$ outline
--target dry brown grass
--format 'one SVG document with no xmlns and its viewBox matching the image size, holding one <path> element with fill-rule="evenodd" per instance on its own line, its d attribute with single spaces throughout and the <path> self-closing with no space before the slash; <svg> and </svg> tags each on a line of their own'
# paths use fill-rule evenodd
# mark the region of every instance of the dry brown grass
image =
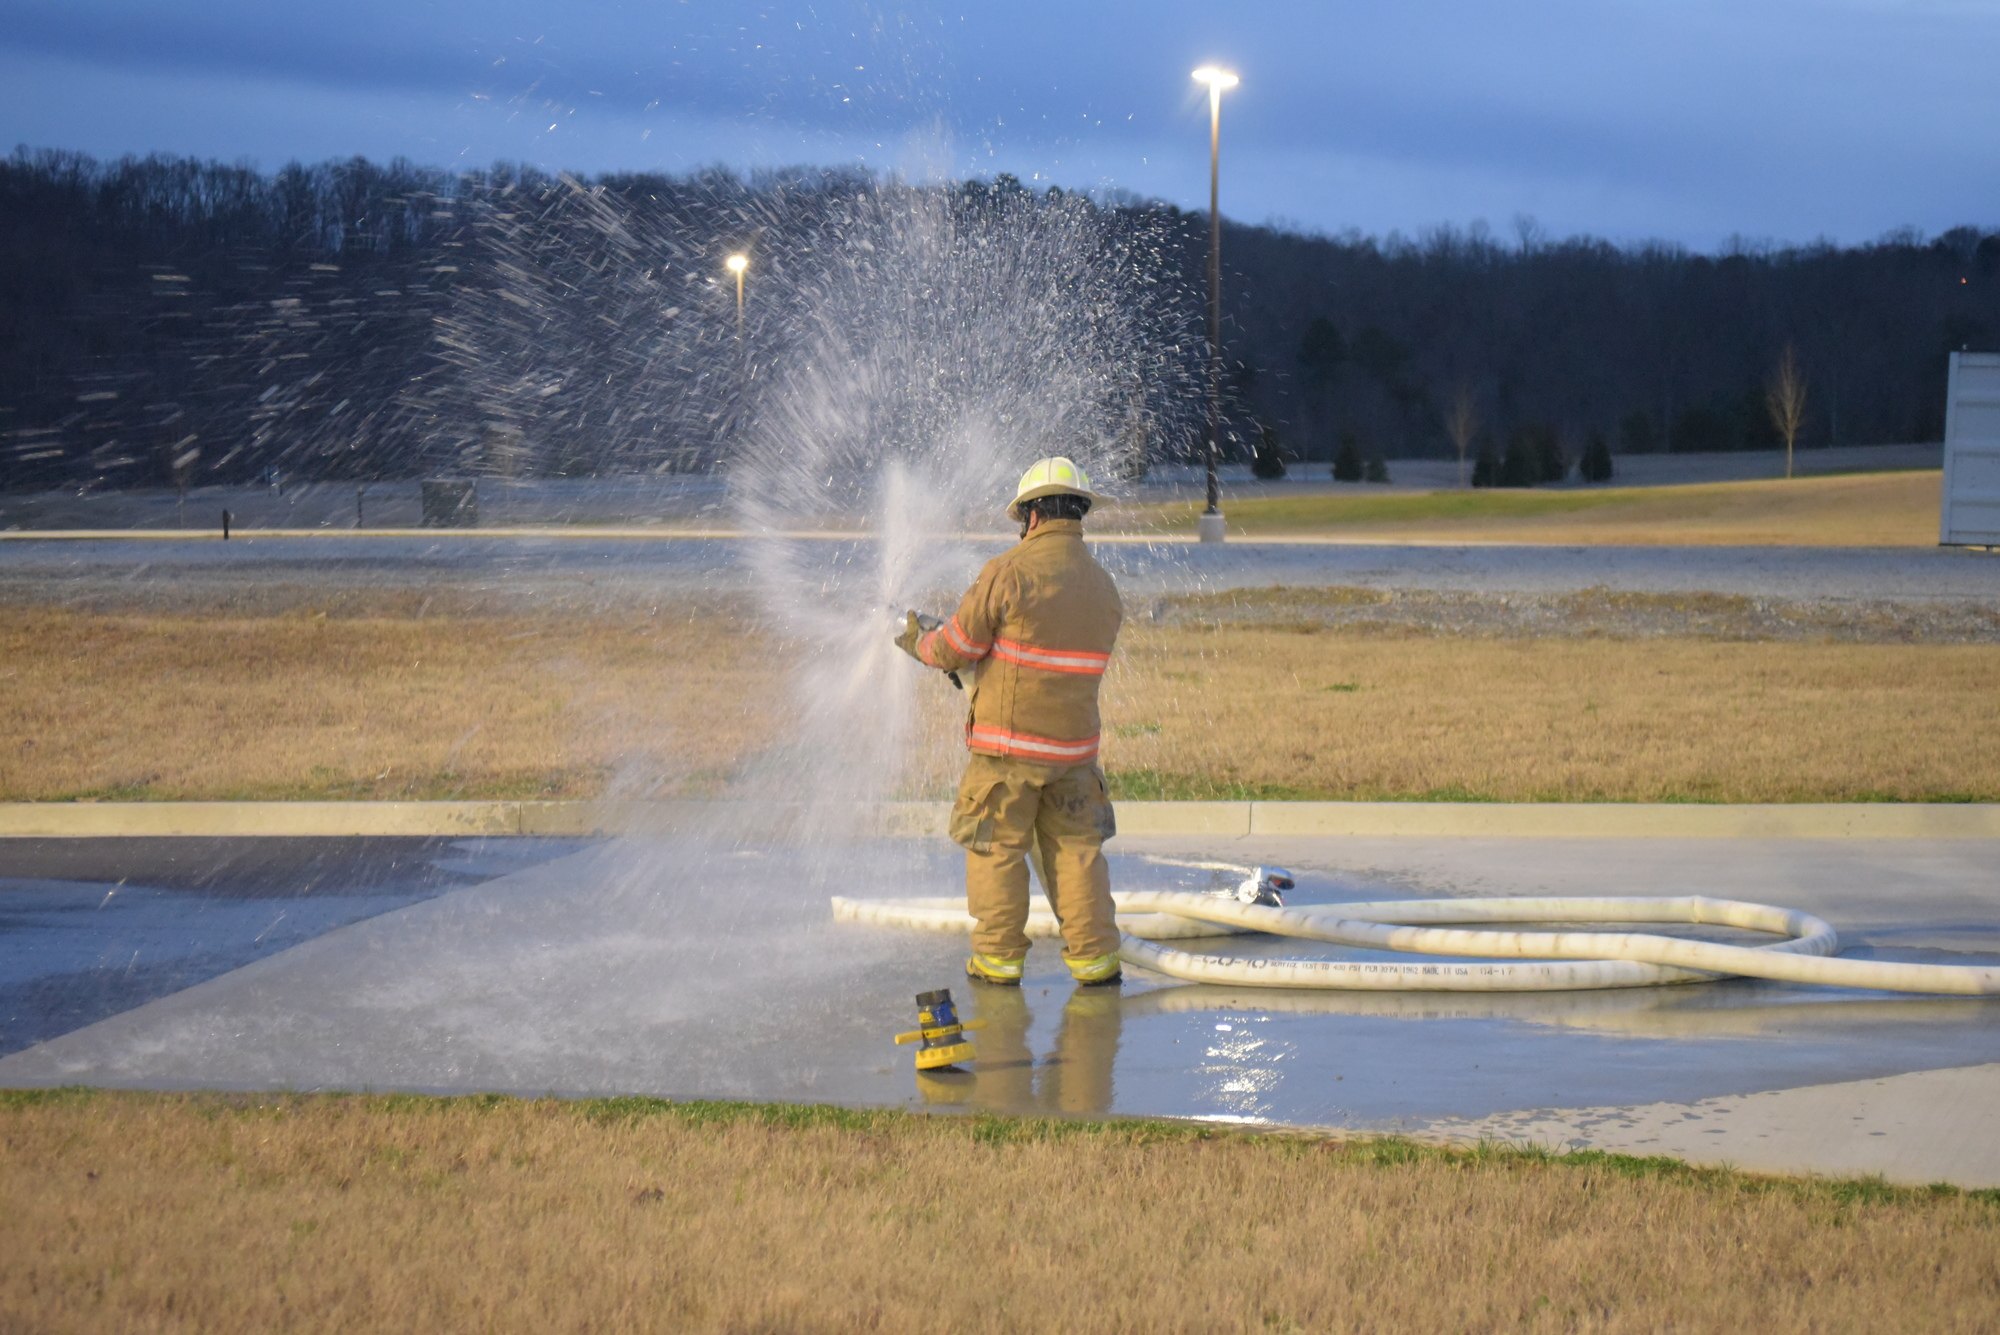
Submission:
<svg viewBox="0 0 2000 1335">
<path fill-rule="evenodd" d="M 1767 1181 L 1649 1161 L 1433 1151 L 1403 1143 L 1256 1139 L 1171 1126 L 942 1119 L 790 1107 L 382 1099 L 56 1094 L 0 1104 L 0 1328 L 45 1330 L 158 1329 L 1294 1330 L 1298 1329 L 1987 1330 L 2000 1299 L 2000 1203 L 1992 1196 Z"/>
<path fill-rule="evenodd" d="M 1212 610 L 1130 629 L 1106 686 L 1107 765 L 1121 795 L 1534 800 L 1944 800 L 2000 797 L 1999 647 L 1988 644 L 1886 644 L 1436 635 L 1395 627 L 1330 627 L 1315 614 L 1290 620 L 1253 598 L 1236 621 L 1208 619 Z M 673 794 L 726 792 L 730 775 L 782 732 L 787 702 L 781 655 L 758 635 L 705 612 L 532 618 L 477 615 L 196 617 L 24 610 L 0 620 L 0 798 L 290 799 L 294 798 L 588 797 L 615 791 Z M 943 794 L 958 766 L 959 695 L 927 688 L 916 793 Z"/>
<path fill-rule="evenodd" d="M 1999 646 L 1456 637 L 1324 630 L 1306 622 L 1295 627 L 1195 623 L 1131 637 L 1107 686 L 1108 758 L 1131 791 L 1161 795 L 1599 801 L 1690 800 L 1756 802 L 1988 799 L 2000 794 Z"/>
<path fill-rule="evenodd" d="M 0 620 L 0 797 L 265 798 L 581 797 L 599 794 L 625 776 L 680 792 L 712 789 L 755 744 L 766 706 L 741 686 L 762 676 L 756 640 L 705 617 L 328 616 L 300 613 L 271 617 L 115 614 L 15 609 Z M 653 766 L 671 760 L 672 770 L 663 780 Z"/>
</svg>

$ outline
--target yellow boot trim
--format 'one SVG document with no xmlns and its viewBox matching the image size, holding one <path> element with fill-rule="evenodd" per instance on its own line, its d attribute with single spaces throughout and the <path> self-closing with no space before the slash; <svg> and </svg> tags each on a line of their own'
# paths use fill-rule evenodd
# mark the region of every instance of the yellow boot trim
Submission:
<svg viewBox="0 0 2000 1335">
<path fill-rule="evenodd" d="M 1120 955 L 1115 951 L 1103 955 L 1082 959 L 1064 959 L 1074 980 L 1086 984 L 1110 982 L 1121 977 Z"/>
<path fill-rule="evenodd" d="M 1005 985 L 1018 985 L 1023 978 L 1024 960 L 1020 958 L 1006 959 L 974 952 L 966 961 L 966 971 L 968 976 L 976 980 Z"/>
</svg>

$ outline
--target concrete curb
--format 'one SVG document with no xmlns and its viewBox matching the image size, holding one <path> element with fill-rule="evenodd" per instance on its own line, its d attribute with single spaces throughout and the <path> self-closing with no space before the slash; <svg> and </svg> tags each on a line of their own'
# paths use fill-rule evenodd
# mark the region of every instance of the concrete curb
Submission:
<svg viewBox="0 0 2000 1335">
<path fill-rule="evenodd" d="M 1448 837 L 1849 839 L 1853 838 L 2000 839 L 2000 804 L 1849 804 L 1761 805 L 1264 802 L 1128 802 L 1117 804 L 1118 827 L 1127 835 L 1232 837 Z M 436 837 L 506 836 L 583 837 L 725 825 L 753 813 L 757 829 L 782 828 L 791 813 L 718 802 L 465 801 L 461 802 L 244 802 L 0 803 L 0 838 L 432 836 Z M 943 837 L 948 807 L 945 803 L 893 803 L 857 808 L 843 827 L 905 837 Z"/>
<path fill-rule="evenodd" d="M 253 544 L 259 540 L 326 539 L 419 539 L 432 542 L 492 540 L 573 541 L 689 541 L 728 542 L 770 538 L 799 542 L 873 542 L 880 536 L 872 532 L 832 529 L 792 530 L 769 534 L 734 528 L 605 525 L 500 525 L 470 528 L 236 528 L 229 541 Z M 1446 533 L 1381 535 L 1247 532 L 1232 528 L 1228 543 L 1237 546 L 1448 549 L 1564 546 L 1574 544 L 1559 538 L 1522 540 Z M 219 528 L 200 529 L 94 529 L 0 530 L 0 542 L 223 542 Z M 1174 530 L 1155 532 L 1091 532 L 1086 539 L 1093 545 L 1168 547 L 1201 546 L 1197 534 Z M 942 532 L 923 536 L 949 542 L 1008 544 L 1014 540 L 1010 533 Z M 1838 550 L 1933 548 L 1925 543 L 1840 544 Z M 1745 546 L 1799 546 L 1744 541 Z M 1676 547 L 1705 544 L 1657 543 L 1646 545 Z"/>
<path fill-rule="evenodd" d="M 362 528 L 235 528 L 229 541 L 251 544 L 261 540 L 417 539 L 437 543 L 480 540 L 668 542 L 679 541 L 732 542 L 774 538 L 797 542 L 874 542 L 881 535 L 867 530 L 805 529 L 766 533 L 731 527 L 620 525 L 543 525 L 527 524 L 464 528 L 378 527 Z M 0 530 L 0 542 L 224 542 L 219 527 L 188 529 L 94 529 Z M 1517 546 L 1504 539 L 1455 539 L 1447 535 L 1434 541 L 1413 543 L 1394 537 L 1301 534 L 1251 535 L 1238 530 L 1233 536 L 1236 543 L 1290 546 Z M 1095 545 L 1185 546 L 1199 544 L 1195 534 L 1177 531 L 1143 532 L 1092 532 L 1088 540 Z M 1007 544 L 1014 540 L 1012 534 L 997 532 L 939 532 L 922 536 L 940 541 Z"/>
<path fill-rule="evenodd" d="M 611 525 L 528 524 L 481 527 L 380 527 L 234 528 L 228 541 L 254 543 L 261 539 L 419 539 L 435 542 L 490 539 L 521 540 L 740 540 L 775 535 L 788 540 L 837 541 L 873 539 L 872 533 L 832 529 L 794 530 L 767 536 L 736 528 Z M 96 529 L 0 530 L 0 541 L 26 542 L 105 541 L 160 542 L 224 542 L 219 527 L 180 529 Z M 975 540 L 1006 541 L 1005 533 L 938 535 Z"/>
</svg>

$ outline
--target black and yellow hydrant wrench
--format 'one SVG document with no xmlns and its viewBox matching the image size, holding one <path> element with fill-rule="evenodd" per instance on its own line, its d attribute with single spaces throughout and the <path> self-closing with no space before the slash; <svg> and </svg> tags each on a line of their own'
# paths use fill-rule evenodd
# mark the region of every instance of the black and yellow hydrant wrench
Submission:
<svg viewBox="0 0 2000 1335">
<path fill-rule="evenodd" d="M 964 1033 L 984 1026 L 981 1020 L 960 1021 L 950 991 L 946 988 L 917 994 L 920 1028 L 895 1035 L 896 1045 L 920 1043 L 914 1059 L 917 1071 L 929 1071 L 955 1068 L 958 1063 L 974 1060 L 976 1056 L 972 1043 Z"/>
</svg>

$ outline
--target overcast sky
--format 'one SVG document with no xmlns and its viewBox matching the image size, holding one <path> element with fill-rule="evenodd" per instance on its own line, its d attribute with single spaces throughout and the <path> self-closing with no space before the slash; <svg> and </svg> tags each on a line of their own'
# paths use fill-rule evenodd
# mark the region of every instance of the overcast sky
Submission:
<svg viewBox="0 0 2000 1335">
<path fill-rule="evenodd" d="M 358 154 L 452 167 L 510 159 L 583 172 L 848 163 L 953 176 L 1002 172 L 1076 188 L 1114 187 L 1206 207 L 1206 112 L 1189 70 L 1210 59 L 1239 69 L 1244 83 L 1224 101 L 1223 211 L 1233 218 L 1377 233 L 1483 220 L 1505 235 L 1527 214 L 1549 231 L 1718 246 L 1727 238 L 1863 241 L 1893 228 L 2000 224 L 2000 0 L 1410 0 L 1364 4 L 980 0 L 979 4 L 735 3 L 730 0 L 305 0 L 8 0 L 0 32 L 0 145 L 75 148 L 105 156 L 160 150 L 277 165 Z"/>
</svg>

